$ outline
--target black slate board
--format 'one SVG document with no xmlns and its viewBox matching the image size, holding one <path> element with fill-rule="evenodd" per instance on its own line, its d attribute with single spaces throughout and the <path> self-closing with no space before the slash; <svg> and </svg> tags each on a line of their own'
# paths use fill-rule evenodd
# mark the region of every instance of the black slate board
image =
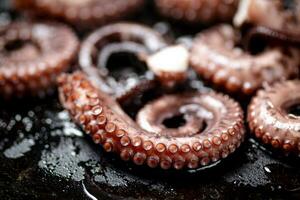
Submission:
<svg viewBox="0 0 300 200">
<path fill-rule="evenodd" d="M 93 144 L 92 140 L 71 122 L 67 113 L 59 104 L 56 94 L 41 100 L 33 99 L 18 100 L 0 103 L 0 199 L 300 199 L 300 175 L 299 160 L 295 158 L 282 158 L 278 155 L 271 153 L 249 136 L 246 141 L 236 153 L 223 161 L 209 168 L 192 171 L 172 171 L 154 170 L 143 167 L 137 167 L 131 164 L 120 161 L 118 157 L 113 154 L 104 153 L 101 147 Z M 150 6 L 135 19 L 151 25 L 158 20 L 162 20 L 153 14 Z M 167 34 L 175 35 L 190 34 L 198 31 L 189 29 L 180 25 L 170 25 L 170 30 Z M 3 10 L 8 7 L 7 1 L 0 0 L 1 7 L 0 22 L 4 22 L 8 15 Z M 156 23 L 155 27 L 166 28 L 165 23 Z"/>
</svg>

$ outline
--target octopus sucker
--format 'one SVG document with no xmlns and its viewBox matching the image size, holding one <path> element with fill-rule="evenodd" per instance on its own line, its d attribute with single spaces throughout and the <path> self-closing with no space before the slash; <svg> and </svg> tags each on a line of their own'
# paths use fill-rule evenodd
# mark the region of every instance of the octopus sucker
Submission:
<svg viewBox="0 0 300 200">
<path fill-rule="evenodd" d="M 189 24 L 196 24 L 200 23 L 205 24 L 209 24 L 215 22 L 227 22 L 231 21 L 233 17 L 238 6 L 238 0 L 213 0 L 215 1 L 207 0 L 155 0 L 155 4 L 160 14 L 167 17 L 178 21 L 182 21 Z"/>
<path fill-rule="evenodd" d="M 248 121 L 250 129 L 254 135 L 264 143 L 271 145 L 275 149 L 279 149 L 287 154 L 292 153 L 299 155 L 300 150 L 299 148 L 300 138 L 299 134 L 300 128 L 300 116 L 299 118 L 300 110 L 300 80 L 293 80 L 291 81 L 279 82 L 268 88 L 259 91 L 256 97 L 254 97 L 248 108 Z"/>
<path fill-rule="evenodd" d="M 82 72 L 76 72 L 70 75 L 64 74 L 59 77 L 59 90 L 60 100 L 62 104 L 69 112 L 74 121 L 78 124 L 90 135 L 97 144 L 101 144 L 104 149 L 109 152 L 114 152 L 120 155 L 121 159 L 126 161 L 131 160 L 137 165 L 146 165 L 152 168 L 159 167 L 163 169 L 170 169 L 197 168 L 217 161 L 227 156 L 235 151 L 244 139 L 245 133 L 243 118 L 243 112 L 238 103 L 226 96 L 213 92 L 193 92 L 181 94 L 171 94 L 163 96 L 147 104 L 138 112 L 136 122 L 126 114 L 116 100 L 98 87 Z M 185 122 L 178 123 L 178 127 L 170 127 L 166 121 L 178 116 L 181 115 Z M 165 107 L 169 102 L 171 106 Z M 100 100 L 95 103 L 95 99 Z"/>
<path fill-rule="evenodd" d="M 186 75 L 188 66 L 188 51 L 185 47 L 178 45 L 170 46 L 160 34 L 148 27 L 138 24 L 124 22 L 107 25 L 95 31 L 84 40 L 79 55 L 79 64 L 83 71 L 93 78 L 95 82 L 107 92 L 113 94 L 117 90 L 120 100 L 124 97 L 128 96 L 127 91 L 137 92 L 143 88 L 148 88 L 153 85 L 156 79 L 163 84 L 169 86 L 186 79 Z M 109 69 L 106 65 L 111 55 L 115 53 L 125 53 L 132 53 L 140 63 L 145 63 L 146 70 L 150 71 L 155 75 L 154 79 L 152 76 L 144 76 L 134 84 L 129 86 L 124 92 L 122 88 L 125 84 L 119 83 L 116 79 L 109 75 Z"/>
<path fill-rule="evenodd" d="M 48 90 L 52 89 L 56 84 L 56 80 L 57 76 L 68 69 L 73 61 L 76 55 L 79 43 L 77 38 L 71 29 L 63 25 L 55 23 L 38 23 L 16 22 L 0 28 L 0 86 L 1 96 L 5 98 L 9 98 L 13 96 L 23 97 L 29 94 L 36 95 L 43 95 Z"/>
<path fill-rule="evenodd" d="M 90 29 L 98 27 L 106 24 L 125 19 L 131 16 L 141 10 L 146 1 L 142 0 L 126 0 L 128 1 L 120 0 L 14 0 L 14 5 L 16 9 L 20 10 L 24 10 L 31 14 L 35 16 L 44 16 L 62 20 L 76 27 L 81 30 L 84 29 Z"/>
<path fill-rule="evenodd" d="M 227 92 L 233 94 L 241 94 L 245 96 L 253 95 L 265 83 L 271 84 L 278 81 L 297 77 L 300 63 L 299 56 L 299 51 L 295 48 L 266 45 L 263 50 L 255 54 L 245 50 L 240 45 L 244 42 L 241 34 L 230 25 L 222 24 L 204 31 L 197 36 L 191 51 L 190 64 L 197 73 L 206 80 L 210 82 L 215 86 L 223 89 Z"/>
</svg>

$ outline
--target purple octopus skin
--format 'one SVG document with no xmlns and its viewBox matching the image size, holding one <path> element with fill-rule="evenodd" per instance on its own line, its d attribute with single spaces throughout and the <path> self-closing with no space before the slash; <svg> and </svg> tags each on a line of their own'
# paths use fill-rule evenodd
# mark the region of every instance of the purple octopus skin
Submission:
<svg viewBox="0 0 300 200">
<path fill-rule="evenodd" d="M 168 54 L 173 53 L 175 48 L 175 53 L 179 51 L 180 54 L 183 50 L 184 57 L 186 57 L 186 66 L 188 63 L 188 55 L 183 47 L 169 47 L 168 44 L 160 34 L 152 29 L 139 24 L 130 23 L 121 23 L 116 23 L 105 26 L 95 31 L 84 40 L 79 55 L 79 63 L 82 70 L 96 81 L 99 86 L 100 86 L 108 92 L 112 94 L 116 91 L 110 83 L 117 82 L 108 76 L 108 71 L 105 67 L 109 58 L 113 53 L 122 52 L 129 52 L 134 54 L 141 61 L 147 64 L 149 63 L 148 69 L 153 72 L 161 83 L 166 84 L 173 82 L 178 82 L 186 78 L 186 69 L 187 67 L 180 71 L 175 71 L 175 65 L 171 70 L 164 68 L 165 59 L 170 59 Z M 139 85 L 143 88 L 144 82 L 152 82 L 150 85 L 153 85 L 153 78 L 152 80 L 142 80 L 141 85 L 139 81 L 135 86 L 137 92 Z M 125 93 L 119 92 L 118 96 L 126 95 L 126 90 Z M 114 83 L 113 85 L 118 85 L 118 83 Z"/>
<path fill-rule="evenodd" d="M 287 81 L 275 84 L 275 85 L 259 91 L 256 97 L 254 97 L 248 108 L 248 120 L 249 126 L 253 134 L 265 144 L 270 144 L 275 149 L 279 149 L 288 154 L 292 152 L 298 155 L 300 154 L 300 118 L 298 114 L 292 112 L 293 108 L 300 105 L 300 80 L 294 80 L 292 81 Z"/>
<path fill-rule="evenodd" d="M 179 169 L 189 168 L 192 169 L 207 165 L 226 157 L 237 149 L 244 139 L 245 132 L 243 118 L 243 112 L 238 103 L 226 96 L 214 92 L 200 93 L 175 94 L 163 96 L 151 102 L 139 111 L 136 122 L 127 115 L 113 98 L 94 85 L 82 72 L 76 72 L 70 75 L 62 75 L 59 81 L 60 85 L 59 89 L 60 99 L 64 107 L 68 110 L 74 121 L 80 125 L 86 133 L 92 136 L 95 143 L 101 144 L 105 151 L 118 153 L 123 161 L 131 160 L 137 165 L 141 165 L 145 164 L 152 168 L 159 167 L 163 169 L 168 169 L 172 168 Z M 162 121 L 180 113 L 189 121 L 178 129 L 163 127 Z"/>
<path fill-rule="evenodd" d="M 145 0 L 80 0 L 14 0 L 14 7 L 19 10 L 25 10 L 30 14 L 34 16 L 46 16 L 49 20 L 49 17 L 64 21 L 76 27 L 80 30 L 84 29 L 88 30 L 89 29 L 95 28 L 100 26 L 127 18 L 142 9 L 144 4 L 145 4 Z"/>
<path fill-rule="evenodd" d="M 230 25 L 222 24 L 204 31 L 197 36 L 191 51 L 190 63 L 194 70 L 202 77 L 210 82 L 215 86 L 222 88 L 227 92 L 246 96 L 252 95 L 266 83 L 271 84 L 278 81 L 293 78 L 298 76 L 299 66 L 300 62 L 298 49 L 290 47 L 266 46 L 259 54 L 252 54 L 249 52 L 238 46 L 242 41 L 241 34 Z"/>
<path fill-rule="evenodd" d="M 56 83 L 57 76 L 68 69 L 75 56 L 76 55 L 79 43 L 77 38 L 73 31 L 64 25 L 51 23 L 38 23 L 16 22 L 0 29 L 0 92 L 2 97 L 9 98 L 16 96 L 21 97 L 29 94 L 36 95 L 42 94 L 47 90 L 53 87 Z"/>
<path fill-rule="evenodd" d="M 190 24 L 198 24 L 196 23 L 209 24 L 215 22 L 227 22 L 231 21 L 233 17 L 238 6 L 238 0 L 154 0 L 159 13 L 164 16 L 180 21 Z"/>
<path fill-rule="evenodd" d="M 254 26 L 250 31 L 248 37 L 262 37 L 268 40 L 275 40 L 281 43 L 286 46 L 287 44 L 299 47 L 300 45 L 300 1 L 296 0 L 291 0 L 288 4 L 281 0 L 242 0 L 239 7 L 238 11 L 234 19 L 234 24 L 239 27 L 246 24 Z"/>
</svg>

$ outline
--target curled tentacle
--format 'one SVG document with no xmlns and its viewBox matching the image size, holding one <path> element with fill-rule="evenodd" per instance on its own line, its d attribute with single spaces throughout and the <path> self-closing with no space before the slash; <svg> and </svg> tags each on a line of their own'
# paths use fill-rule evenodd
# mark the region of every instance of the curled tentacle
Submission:
<svg viewBox="0 0 300 200">
<path fill-rule="evenodd" d="M 185 79 L 188 61 L 188 51 L 183 47 L 169 47 L 165 48 L 168 44 L 159 33 L 147 27 L 138 24 L 124 23 L 118 23 L 116 24 L 108 25 L 99 29 L 94 32 L 83 42 L 79 57 L 79 61 L 81 68 L 101 86 L 109 93 L 113 94 L 116 90 L 123 94 L 124 84 L 126 88 L 126 83 L 121 84 L 109 75 L 108 69 L 106 67 L 109 58 L 112 54 L 124 52 L 127 53 L 132 53 L 140 62 L 149 64 L 149 68 L 156 76 L 163 83 L 175 82 L 180 80 Z M 178 62 L 171 62 L 175 59 L 170 57 L 170 50 L 171 48 L 171 53 L 176 59 L 179 50 L 179 58 L 181 62 L 178 67 Z M 136 81 L 136 83 L 132 84 L 133 80 L 129 85 L 129 89 L 124 89 L 128 91 L 133 87 L 137 87 L 140 81 Z M 143 77 L 144 81 L 147 81 L 147 76 Z M 145 66 L 141 66 L 142 69 Z"/>
<path fill-rule="evenodd" d="M 159 166 L 164 169 L 168 169 L 172 167 L 176 169 L 189 168 L 196 168 L 200 166 L 204 166 L 226 157 L 238 147 L 239 147 L 244 138 L 245 131 L 243 123 L 243 113 L 239 105 L 227 96 L 212 92 L 204 93 L 193 93 L 181 95 L 170 95 L 162 97 L 147 105 L 139 112 L 137 122 L 133 121 L 121 108 L 117 102 L 100 89 L 96 88 L 82 73 L 77 72 L 71 75 L 65 75 L 60 77 L 60 98 L 63 105 L 68 110 L 75 121 L 82 126 L 85 131 L 93 137 L 95 143 L 100 143 L 106 151 L 118 153 L 123 160 L 131 160 L 138 165 L 146 164 L 153 168 Z M 168 118 L 171 118 L 178 113 L 184 115 L 187 122 L 176 130 L 168 127 L 162 123 Z M 157 115 L 159 119 L 155 119 Z"/>
<path fill-rule="evenodd" d="M 209 29 L 201 33 L 196 38 L 192 49 L 190 61 L 191 61 L 191 65 L 203 78 L 212 82 L 215 86 L 224 88 L 227 92 L 248 95 L 254 94 L 257 89 L 261 88 L 264 83 L 268 83 L 270 84 L 282 80 L 297 77 L 298 73 L 298 67 L 300 62 L 298 50 L 290 47 L 277 47 L 267 46 L 262 50 L 256 54 L 253 54 L 244 50 L 239 46 L 242 42 L 241 34 L 229 25 L 219 25 L 219 26 Z"/>
<path fill-rule="evenodd" d="M 51 88 L 55 85 L 57 76 L 68 69 L 76 54 L 78 45 L 78 40 L 75 34 L 70 29 L 63 25 L 46 23 L 40 23 L 30 24 L 32 23 L 18 22 L 1 28 L 0 33 L 0 90 L 1 96 L 8 98 L 12 96 L 23 96 L 28 94 L 40 94 Z"/>
<path fill-rule="evenodd" d="M 300 81 L 296 80 L 294 81 L 288 81 L 276 84 L 264 90 L 260 90 L 257 95 L 252 101 L 248 108 L 248 120 L 251 131 L 256 137 L 263 141 L 263 143 L 272 145 L 273 148 L 282 150 L 287 153 L 293 152 L 299 155 L 300 151 L 299 145 L 300 143 L 300 137 L 299 133 L 300 129 L 300 85 Z"/>
</svg>

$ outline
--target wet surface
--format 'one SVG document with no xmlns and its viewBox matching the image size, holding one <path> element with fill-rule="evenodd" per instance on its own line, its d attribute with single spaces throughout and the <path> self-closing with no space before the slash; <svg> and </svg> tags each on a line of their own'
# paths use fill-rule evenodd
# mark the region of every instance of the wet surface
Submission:
<svg viewBox="0 0 300 200">
<path fill-rule="evenodd" d="M 123 198 L 134 199 L 138 198 L 167 199 L 218 199 L 229 198 L 233 195 L 238 198 L 246 196 L 252 199 L 272 197 L 279 199 L 285 197 L 295 198 L 300 197 L 300 176 L 299 161 L 293 158 L 283 159 L 266 151 L 250 137 L 234 155 L 212 167 L 195 171 L 186 171 L 182 172 L 174 171 L 153 170 L 145 167 L 137 167 L 129 163 L 120 161 L 118 157 L 113 154 L 104 153 L 101 147 L 93 144 L 89 137 L 80 130 L 70 121 L 68 113 L 62 109 L 55 96 L 46 100 L 14 102 L 9 105 L 1 106 L 0 123 L 1 134 L 0 149 L 0 177 L 1 196 L 15 198 L 23 197 L 38 198 L 51 198 L 62 199 L 66 197 L 76 199 L 110 198 L 115 199 Z"/>
<path fill-rule="evenodd" d="M 245 143 L 232 155 L 214 166 L 193 171 L 173 171 L 155 170 L 144 167 L 137 167 L 129 163 L 121 161 L 118 157 L 113 154 L 103 152 L 101 146 L 93 144 L 92 140 L 75 125 L 71 121 L 67 112 L 62 109 L 55 94 L 43 100 L 26 99 L 0 103 L 0 193 L 1 199 L 143 199 L 273 199 L 300 199 L 300 161 L 294 157 L 284 158 L 265 149 L 251 137 L 247 138 Z M 178 35 L 176 30 L 175 34 L 169 30 L 170 25 L 160 22 L 153 26 L 169 35 Z M 191 81 L 192 87 L 198 88 L 203 86 L 200 81 Z M 181 37 L 179 41 L 189 44 L 188 37 Z M 146 18 L 146 22 L 151 24 L 151 19 Z"/>
</svg>

